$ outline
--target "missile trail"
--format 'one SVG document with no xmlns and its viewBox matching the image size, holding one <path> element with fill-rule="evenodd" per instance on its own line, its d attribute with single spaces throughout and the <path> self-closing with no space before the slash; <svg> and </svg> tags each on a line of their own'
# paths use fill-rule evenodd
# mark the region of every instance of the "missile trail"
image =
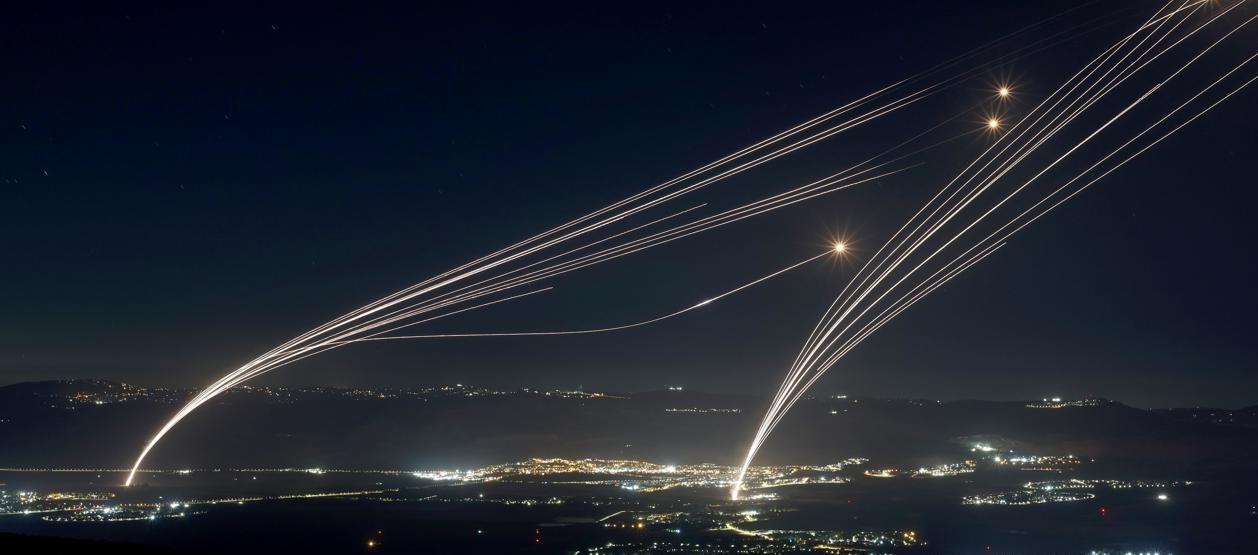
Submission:
<svg viewBox="0 0 1258 555">
<path fill-rule="evenodd" d="M 953 183 L 949 183 L 949 185 L 944 188 L 940 193 L 936 195 L 936 197 L 929 201 L 925 207 L 907 223 L 902 228 L 900 232 L 897 232 L 896 236 L 897 236 L 912 223 L 913 220 L 917 218 L 922 213 L 934 203 L 934 201 L 938 199 L 941 194 L 949 189 L 956 180 L 954 179 Z M 798 380 L 801 376 L 795 378 L 784 383 L 783 388 L 779 392 L 779 396 L 775 400 L 775 406 L 782 401 L 782 396 L 787 394 L 786 393 L 790 388 L 794 387 Z M 1096 59 L 1093 60 L 1093 64 L 1097 62 L 1097 60 L 1102 60 L 1102 56 L 1107 59 L 1113 55 L 1116 51 L 1115 49 L 1123 45 L 1135 35 L 1133 34 L 1125 38 L 1118 44 L 1113 47 L 1105 53 L 1104 53 Z M 905 237 L 905 239 L 901 240 L 900 244 L 894 249 L 885 257 L 881 261 L 877 261 L 878 257 L 876 254 L 874 259 L 878 262 L 877 265 L 873 265 L 872 267 L 876 268 L 887 261 L 889 261 L 891 256 L 895 254 L 898 249 L 905 244 L 906 241 L 908 241 L 908 237 L 911 237 L 911 233 L 910 235 Z M 850 297 L 846 297 L 846 296 L 851 285 L 849 282 L 849 287 L 846 287 L 843 293 L 841 293 L 840 298 L 836 300 L 835 305 L 832 305 L 832 310 L 836 309 L 841 305 L 840 301 L 850 300 Z M 931 213 L 927 218 L 928 219 L 919 224 L 918 224 L 917 228 L 912 231 L 915 232 L 920 229 L 922 225 L 924 225 L 926 221 L 929 221 L 929 218 L 935 214 L 944 207 L 941 205 L 933 211 Z M 793 367 L 798 368 L 797 372 L 802 371 L 802 367 L 806 365 L 809 361 L 805 358 L 803 362 L 805 363 L 802 365 L 799 358 L 796 363 Z M 811 357 L 816 350 L 816 347 L 810 351 L 801 351 L 800 357 Z M 956 190 L 944 201 L 946 202 L 956 196 L 956 194 L 960 192 L 960 190 Z M 816 336 L 817 331 L 819 331 L 820 327 L 814 331 L 813 337 L 810 337 L 809 343 L 813 343 Z M 866 282 L 860 281 L 857 289 L 852 289 L 853 292 L 864 286 Z M 886 274 L 884 272 L 883 276 L 878 278 L 878 282 L 877 280 L 873 285 L 877 285 L 878 283 Z M 1151 21 L 1158 20 L 1165 20 L 1165 16 L 1155 19 L 1151 19 Z M 830 318 L 830 312 L 828 312 L 826 318 L 823 318 L 823 321 Z M 1090 75 L 1095 72 L 1096 68 L 1094 67 L 1092 71 L 1087 75 L 1091 76 Z M 1079 86 L 1077 82 L 1076 85 L 1070 89 L 1072 91 Z M 880 250 L 878 254 L 881 254 L 883 250 L 885 250 L 886 245 L 884 245 L 884 248 Z M 1084 69 L 1091 67 L 1091 63 L 1084 67 Z M 1074 76 L 1066 82 L 1068 83 L 1073 80 L 1074 80 Z M 1147 23 L 1146 25 L 1142 26 L 1141 29 L 1148 27 Z M 1000 152 L 1003 152 L 1003 150 L 1007 150 L 1007 146 Z M 1050 98 L 1057 94 L 1055 92 L 1054 95 L 1050 95 Z M 1079 74 L 1076 74 L 1075 77 L 1079 77 Z M 827 335 L 833 331 L 827 332 Z M 994 144 L 992 148 L 996 148 Z M 1079 72 L 1081 73 L 1084 71 L 1082 70 Z M 1060 88 L 1058 92 L 1062 91 Z M 887 244 L 889 245 L 892 243 L 890 242 Z M 1057 103 L 1054 103 L 1055 107 Z M 984 153 L 985 156 L 988 153 Z M 893 236 L 893 242 L 895 237 Z M 980 160 L 982 157 L 980 155 Z M 987 166 L 985 164 L 984 168 Z M 1060 99 L 1057 101 L 1060 102 Z M 894 269 L 894 266 L 891 268 Z M 1004 138 L 1001 139 L 1004 140 Z M 898 265 L 898 263 L 895 264 Z M 865 278 L 868 279 L 868 277 Z"/>
<path fill-rule="evenodd" d="M 812 385 L 856 346 L 908 308 L 1004 245 L 1012 236 L 1215 107 L 1256 80 L 1252 77 L 1149 143 L 1094 176 L 1093 172 L 1191 105 L 1258 56 L 1250 56 L 1074 175 L 1006 220 L 999 217 L 1013 199 L 1022 197 L 1068 157 L 1078 158 L 1097 137 L 1113 135 L 1111 125 L 1122 119 L 1130 119 L 1150 98 L 1167 95 L 1165 86 L 1254 20 L 1256 15 L 1230 27 L 1184 62 L 1176 62 L 1147 89 L 1126 93 L 1128 80 L 1140 74 L 1241 6 L 1243 0 L 1229 4 L 1194 27 L 1187 24 L 1206 4 L 1200 1 L 1165 4 L 1135 30 L 1087 63 L 943 187 L 901 226 L 842 290 L 809 335 L 772 400 L 744 458 L 741 476 L 731 487 L 731 495 L 737 499 L 745 471 L 770 434 Z M 1048 147 L 1065 129 L 1075 127 L 1106 98 L 1115 94 L 1131 94 L 1120 109 L 1049 157 L 1049 162 L 1029 168 L 1030 176 L 986 205 L 980 205 L 1036 153 Z M 976 242 L 962 241 L 989 218 L 1005 222 Z M 924 278 L 916 276 L 941 255 L 959 248 L 964 249 Z M 959 231 L 934 238 L 949 226 L 960 226 Z M 1090 177 L 1081 187 L 1075 183 Z"/>
<path fill-rule="evenodd" d="M 832 248 L 827 251 L 800 261 L 685 308 L 663 315 L 649 319 L 632 323 L 607 327 L 574 330 L 521 332 L 461 333 L 371 337 L 348 341 L 341 343 L 413 339 L 460 338 L 511 337 L 546 336 L 595 334 L 629 329 L 648 325 L 676 317 L 698 309 L 749 288 L 826 256 L 837 254 Z"/>
<path fill-rule="evenodd" d="M 658 241 L 657 244 L 674 240 L 749 217 L 796 202 L 801 201 L 867 181 L 896 173 L 890 172 L 881 174 L 855 182 L 849 182 L 839 187 L 818 192 L 818 188 L 839 182 L 833 179 L 846 175 L 850 177 L 934 148 L 955 140 L 972 134 L 977 131 L 965 132 L 904 154 L 863 171 L 853 174 L 853 170 L 886 156 L 922 137 L 946 123 L 960 117 L 960 113 L 940 124 L 910 139 L 833 176 L 781 194 L 734 209 L 718 215 L 708 217 L 610 250 L 614 251 L 627 247 L 635 247 L 631 252 L 617 252 L 612 256 L 622 256 L 653 245 L 641 245 L 642 242 Z M 450 301 L 443 302 L 435 306 L 429 305 L 408 313 L 397 315 L 377 323 L 388 323 L 408 318 L 419 312 L 432 310 L 478 296 L 536 281 L 601 261 L 588 259 L 603 256 L 607 250 L 576 261 L 577 266 L 568 265 L 560 268 L 550 267 L 540 275 L 536 272 L 520 279 L 505 284 L 495 281 L 516 272 L 512 271 L 485 280 L 479 283 L 494 282 L 494 287 L 490 291 L 481 290 Z M 275 368 L 278 365 L 270 365 L 257 369 L 233 383 L 234 384 Z M 403 325 L 367 336 L 372 337 L 433 320 L 426 319 Z M 317 346 L 300 349 L 302 353 L 315 349 L 325 348 L 327 344 Z M 332 341 L 328 344 L 344 344 L 356 341 Z M 477 284 L 473 284 L 450 293 L 458 293 Z M 360 329 L 373 329 L 378 326 L 374 324 Z M 575 252 L 591 245 L 587 245 L 568 252 Z M 298 359 L 289 359 L 281 363 L 286 364 Z M 766 207 L 770 202 L 777 202 L 777 205 Z M 798 196 L 808 192 L 806 197 Z M 754 208 L 755 212 L 747 213 Z M 702 224 L 698 229 L 694 226 Z M 530 264 L 527 268 L 537 264 Z M 231 387 L 230 383 L 224 387 Z"/>
<path fill-rule="evenodd" d="M 804 376 L 806 372 L 806 364 L 802 365 L 797 364 L 794 368 L 797 368 L 792 375 L 784 384 L 778 395 L 775 399 L 773 408 L 770 409 L 770 413 L 780 409 L 781 403 L 785 402 L 786 397 L 789 397 L 789 392 L 795 388 L 799 382 Z M 817 347 L 814 347 L 811 351 L 805 352 L 801 352 L 801 357 L 811 357 L 816 351 Z M 765 426 L 762 426 L 761 432 L 757 436 L 757 440 L 762 440 L 763 436 L 765 432 Z M 829 330 L 825 332 L 825 336 L 833 333 L 834 327 L 832 326 Z M 816 330 L 814 333 L 814 338 L 810 338 L 809 342 L 814 344 L 816 335 Z M 932 216 L 939 211 L 938 210 L 942 208 L 942 204 L 940 207 L 935 209 L 931 214 Z M 843 296 L 847 293 L 846 287 L 844 293 L 840 297 L 840 301 L 848 297 Z M 879 282 L 886 275 L 884 272 L 883 276 L 878 278 Z M 758 445 L 758 441 L 755 443 L 753 443 L 753 449 Z M 957 194 L 955 191 L 949 198 L 949 199 Z M 937 194 L 936 199 L 932 199 L 931 204 L 938 198 Z M 902 246 L 907 239 L 907 238 L 901 242 Z M 809 361 L 805 358 L 803 362 L 808 363 Z M 768 425 L 769 419 L 766 419 L 766 426 Z M 924 207 L 923 210 L 919 212 L 919 216 L 925 209 Z M 876 280 L 873 285 L 877 285 L 878 283 Z M 835 326 L 839 325 L 838 324 L 837 320 L 834 325 Z M 922 224 L 919 224 L 918 229 L 920 229 Z M 864 281 L 859 284 L 864 286 Z M 927 203 L 927 207 L 929 207 L 931 203 Z M 892 253 L 895 254 L 895 249 L 893 249 Z M 838 305 L 839 301 L 836 301 L 836 306 Z M 890 258 L 885 258 L 884 261 L 889 259 Z M 861 300 L 861 298 L 858 298 L 857 301 Z M 848 314 L 844 314 L 841 316 L 845 316 Z M 1128 39 L 1124 39 L 1123 43 L 1124 42 Z M 906 229 L 909 224 L 906 224 Z M 911 224 L 912 220 L 911 218 L 910 222 Z M 890 269 L 894 269 L 894 265 L 893 267 Z M 866 293 L 867 294 L 869 290 L 867 290 Z M 850 314 L 850 309 L 848 313 Z M 947 187 L 944 188 L 947 190 Z M 898 261 L 896 264 L 898 265 Z M 881 248 L 880 251 L 881 254 Z"/>
</svg>

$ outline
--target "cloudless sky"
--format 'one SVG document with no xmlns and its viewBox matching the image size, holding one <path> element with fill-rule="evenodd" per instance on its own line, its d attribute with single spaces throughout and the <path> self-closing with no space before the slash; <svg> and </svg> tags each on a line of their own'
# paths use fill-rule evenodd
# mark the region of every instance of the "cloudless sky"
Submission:
<svg viewBox="0 0 1258 555">
<path fill-rule="evenodd" d="M 1072 2 L 881 3 L 767 4 L 736 8 L 713 2 L 669 7 L 647 3 L 571 6 L 350 8 L 152 7 L 25 5 L 0 20 L 0 59 L 5 70 L 0 117 L 0 250 L 0 383 L 79 376 L 193 388 L 337 314 L 685 171 L 957 54 L 1077 5 Z M 1244 406 L 1258 403 L 1254 318 L 1255 99 L 1251 89 L 1123 169 L 879 332 L 819 383 L 819 391 L 898 397 L 1015 399 L 1099 395 L 1143 406 L 1196 405 Z M 802 341 L 857 264 L 984 144 L 977 138 L 950 145 L 939 160 L 898 176 L 556 281 L 555 292 L 425 328 L 434 331 L 503 331 L 607 326 L 669 312 L 823 250 L 839 234 L 853 241 L 852 262 L 820 262 L 687 316 L 651 327 L 602 336 L 397 343 L 357 346 L 299 363 L 267 377 L 270 383 L 371 386 L 468 382 L 486 385 L 646 390 L 677 384 L 704 390 L 755 393 L 775 388 Z M 942 95 L 931 106 L 826 143 L 796 163 L 779 165 L 714 193 L 754 199 L 815 177 L 920 129 L 921 121 L 975 106 L 975 126 L 990 83 L 1012 78 L 1025 109 L 1155 6 L 1151 4 L 1115 15 L 1106 26 Z M 1080 22 L 1115 11 L 1101 2 L 1072 15 Z M 1239 53 L 1252 41 L 1224 45 Z"/>
</svg>

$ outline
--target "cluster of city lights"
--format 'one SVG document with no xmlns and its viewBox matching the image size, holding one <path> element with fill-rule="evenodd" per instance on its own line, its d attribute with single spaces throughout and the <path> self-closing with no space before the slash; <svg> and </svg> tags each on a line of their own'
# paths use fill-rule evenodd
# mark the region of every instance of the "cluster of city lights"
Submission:
<svg viewBox="0 0 1258 555">
<path fill-rule="evenodd" d="M 524 461 L 501 464 L 466 470 L 431 470 L 412 472 L 415 477 L 429 480 L 466 483 L 498 481 L 546 481 L 547 476 L 561 476 L 566 484 L 609 485 L 628 491 L 648 493 L 681 487 L 706 488 L 720 488 L 729 486 L 738 471 L 737 467 L 711 464 L 669 465 L 635 460 L 536 458 Z M 848 467 L 865 464 L 868 459 L 851 458 L 823 465 L 782 465 L 754 467 L 748 475 L 746 489 L 766 489 L 805 484 L 842 484 L 850 480 L 836 474 Z M 598 476 L 582 480 L 581 475 Z"/>
<path fill-rule="evenodd" d="M 1097 488 L 1118 489 L 1157 489 L 1161 490 L 1189 486 L 1192 482 L 1184 481 L 1117 480 L 1112 479 L 1068 479 L 1060 480 L 1027 482 L 1018 490 L 963 497 L 962 503 L 969 505 L 1026 505 L 1077 501 L 1095 498 Z M 1164 491 L 1160 491 L 1152 497 L 1157 501 L 1163 503 L 1170 501 L 1170 496 Z"/>
</svg>

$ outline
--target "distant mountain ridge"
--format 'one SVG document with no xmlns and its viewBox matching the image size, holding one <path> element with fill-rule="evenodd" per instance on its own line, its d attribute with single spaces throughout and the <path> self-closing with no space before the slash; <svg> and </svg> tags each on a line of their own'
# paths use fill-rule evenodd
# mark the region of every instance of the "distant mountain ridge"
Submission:
<svg viewBox="0 0 1258 555">
<path fill-rule="evenodd" d="M 258 467 L 337 468 L 465 468 L 535 457 L 628 458 L 666 463 L 699 462 L 733 463 L 740 456 L 768 401 L 765 397 L 668 390 L 628 394 L 532 389 L 498 391 L 464 385 L 407 389 L 376 389 L 243 387 L 201 408 L 173 431 L 153 453 L 149 464 L 156 468 Z M 820 396 L 803 400 L 783 421 L 760 456 L 764 462 L 819 463 L 863 456 L 887 465 L 942 463 L 966 457 L 974 442 L 1028 454 L 1072 454 L 1103 459 L 1158 459 L 1172 466 L 1255 464 L 1258 460 L 1258 421 L 1255 410 L 1181 409 L 1144 410 L 1111 401 L 1088 400 L 1084 406 L 1031 408 L 1044 402 L 891 400 L 862 397 Z M 194 391 L 140 387 L 101 380 L 65 380 L 0 386 L 0 466 L 119 468 L 130 462 L 143 443 Z"/>
<path fill-rule="evenodd" d="M 108 395 L 127 391 L 166 398 L 195 394 L 199 390 L 194 388 L 152 388 L 103 379 L 70 379 L 20 382 L 0 386 L 0 398 L 16 398 L 24 395 L 39 396 Z M 371 392 L 390 396 L 447 396 L 461 392 L 480 392 L 484 394 L 509 394 L 532 393 L 573 394 L 588 393 L 577 390 L 542 390 L 531 388 L 496 390 L 461 384 L 406 388 L 350 388 L 317 386 L 283 387 L 253 386 L 245 385 L 231 391 L 239 393 L 282 391 L 343 396 L 356 394 L 364 399 L 372 398 Z M 1164 413 L 1180 418 L 1186 415 L 1211 413 L 1221 416 L 1234 416 L 1239 424 L 1258 418 L 1258 405 L 1234 409 L 1211 407 L 1183 407 L 1139 409 L 1118 401 L 1101 398 L 1088 398 L 1096 403 Z M 715 401 L 727 399 L 744 401 L 762 398 L 756 395 L 711 393 L 695 390 L 675 390 L 662 389 L 637 392 L 601 392 L 610 395 L 647 399 L 657 396 L 667 396 L 671 400 L 682 398 Z M 962 405 L 967 403 L 1025 405 L 1040 402 L 1035 399 L 1006 401 L 967 399 L 948 401 L 908 398 L 885 398 L 866 396 L 809 396 L 811 400 L 834 399 L 847 399 L 851 401 Z"/>
</svg>

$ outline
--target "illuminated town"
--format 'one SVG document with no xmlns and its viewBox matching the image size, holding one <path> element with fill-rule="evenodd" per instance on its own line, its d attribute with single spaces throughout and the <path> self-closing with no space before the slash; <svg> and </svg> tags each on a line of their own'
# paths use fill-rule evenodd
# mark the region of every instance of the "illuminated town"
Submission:
<svg viewBox="0 0 1258 555">
<path fill-rule="evenodd" d="M 963 497 L 962 503 L 968 505 L 1028 505 L 1079 501 L 1097 498 L 1097 490 L 1151 489 L 1159 491 L 1153 498 L 1163 502 L 1170 500 L 1166 490 L 1189 486 L 1193 482 L 1097 479 L 1071 479 L 1047 481 L 1028 482 L 1019 490 Z"/>
<path fill-rule="evenodd" d="M 1096 407 L 1111 402 L 1105 399 L 1093 398 L 1071 400 L 1058 397 L 1052 398 L 1044 398 L 1039 401 L 1027 403 L 1025 407 L 1032 408 L 1057 409 L 1073 407 Z"/>
<path fill-rule="evenodd" d="M 994 450 L 977 449 L 985 458 L 909 469 L 869 468 L 869 459 L 854 457 L 829 464 L 754 466 L 744 481 L 745 495 L 737 502 L 723 496 L 738 468 L 712 464 L 664 464 L 639 460 L 537 458 L 470 469 L 390 470 L 320 469 L 187 469 L 145 472 L 178 481 L 187 479 L 255 483 L 261 478 L 290 476 L 310 485 L 339 475 L 354 481 L 387 481 L 386 487 L 225 496 L 170 498 L 174 490 L 163 486 L 161 499 L 143 499 L 144 494 L 128 490 L 121 496 L 117 489 L 46 491 L 0 491 L 0 518 L 37 518 L 49 524 L 155 522 L 170 519 L 196 519 L 227 506 L 340 500 L 393 505 L 472 507 L 496 506 L 518 510 L 542 510 L 548 507 L 604 515 L 580 521 L 599 529 L 605 539 L 570 552 L 591 555 L 654 553 L 737 553 L 781 555 L 792 553 L 913 553 L 928 546 L 928 539 L 914 529 L 815 529 L 780 526 L 779 521 L 801 510 L 789 500 L 798 492 L 813 491 L 819 486 L 833 486 L 835 495 L 864 481 L 875 486 L 887 477 L 950 479 L 989 474 L 996 476 L 1011 468 L 1054 475 L 1078 469 L 1083 463 L 1073 456 L 994 455 Z M 1024 482 L 1019 489 L 966 495 L 959 505 L 1011 507 L 1098 500 L 1120 490 L 1149 490 L 1151 503 L 1169 503 L 1171 492 L 1192 485 L 1189 481 L 1066 478 Z M 99 476 L 122 473 L 121 469 L 3 469 L 0 477 L 51 474 Z M 551 487 L 567 493 L 536 496 Z M 371 548 L 384 545 L 384 539 L 373 536 Z M 549 537 L 539 529 L 539 538 Z"/>
<path fill-rule="evenodd" d="M 865 470 L 863 475 L 874 478 L 892 478 L 904 476 L 915 478 L 934 478 L 949 477 L 973 473 L 977 467 L 977 463 L 971 459 L 957 463 L 948 463 L 930 466 L 925 466 L 914 469 L 883 468 Z"/>
<path fill-rule="evenodd" d="M 660 493 L 677 488 L 723 490 L 732 483 L 737 467 L 708 464 L 672 465 L 630 460 L 538 458 L 465 470 L 435 470 L 271 469 L 259 468 L 144 471 L 149 474 L 190 475 L 249 475 L 253 481 L 260 474 L 289 474 L 318 476 L 330 474 L 403 477 L 408 476 L 427 482 L 464 487 L 491 483 L 584 486 L 607 486 L 638 494 Z M 295 494 L 181 500 L 177 502 L 115 502 L 117 494 L 111 491 L 17 492 L 0 491 L 0 515 L 19 515 L 67 513 L 75 516 L 45 516 L 45 520 L 88 520 L 103 521 L 169 517 L 172 510 L 214 504 L 353 496 L 373 496 L 400 491 L 396 488 L 340 492 L 315 492 Z M 753 466 L 743 482 L 744 490 L 759 491 L 798 486 L 837 485 L 850 484 L 855 476 L 878 479 L 902 476 L 916 478 L 945 478 L 971 474 L 981 469 L 973 460 L 905 471 L 891 468 L 856 470 L 870 462 L 863 458 L 852 458 L 824 465 Z M 1097 490 L 1151 489 L 1160 491 L 1191 486 L 1192 481 L 1165 481 L 1073 478 L 1069 479 L 1025 482 L 1019 490 L 964 497 L 963 505 L 1023 505 L 1095 499 Z M 1025 456 L 1011 464 L 1031 464 L 1026 470 L 1057 472 L 1062 468 L 1045 465 L 1045 461 L 1068 461 L 1071 468 L 1079 462 L 1071 457 L 1047 457 Z M 91 474 L 124 472 L 119 469 L 0 469 L 0 473 L 68 473 Z M 562 503 L 562 498 L 552 497 L 543 499 L 490 500 L 515 504 Z M 744 502 L 773 501 L 779 494 L 767 491 L 744 496 Z M 658 515 L 642 517 L 649 522 L 658 523 Z M 997 464 L 1009 460 L 996 456 Z"/>
<path fill-rule="evenodd" d="M 485 481 L 530 479 L 555 475 L 616 475 L 615 478 L 565 482 L 592 485 L 611 485 L 627 490 L 651 493 L 680 487 L 695 488 L 728 488 L 739 470 L 735 467 L 710 464 L 686 465 L 664 465 L 640 461 L 588 459 L 577 460 L 555 459 L 532 459 L 524 462 L 497 465 L 471 470 L 451 470 L 421 471 L 413 474 L 417 477 L 436 480 L 453 480 L 470 483 Z M 865 464 L 868 459 L 850 458 L 839 462 L 823 465 L 754 466 L 744 480 L 743 488 L 747 490 L 767 489 L 785 486 L 809 484 L 845 484 L 849 479 L 836 475 L 846 468 Z"/>
</svg>

